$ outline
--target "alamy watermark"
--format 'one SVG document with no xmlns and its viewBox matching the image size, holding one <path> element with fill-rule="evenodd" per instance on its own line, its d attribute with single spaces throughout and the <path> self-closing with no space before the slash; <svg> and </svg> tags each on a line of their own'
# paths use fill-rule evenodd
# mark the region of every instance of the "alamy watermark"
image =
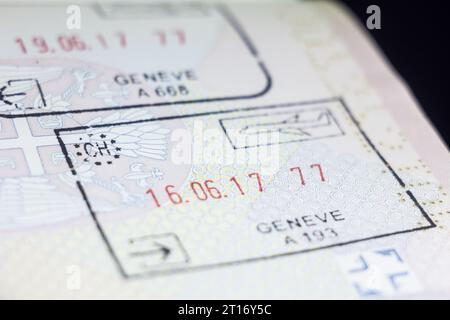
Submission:
<svg viewBox="0 0 450 320">
<path fill-rule="evenodd" d="M 369 30 L 377 30 L 381 29 L 381 10 L 379 6 L 377 5 L 371 5 L 367 7 L 366 13 L 369 14 L 369 15 L 366 21 L 366 25 Z"/>
</svg>

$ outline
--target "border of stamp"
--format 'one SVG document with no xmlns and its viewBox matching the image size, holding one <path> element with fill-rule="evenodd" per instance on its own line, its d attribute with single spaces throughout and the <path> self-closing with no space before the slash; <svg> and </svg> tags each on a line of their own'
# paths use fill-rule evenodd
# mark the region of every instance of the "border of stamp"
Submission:
<svg viewBox="0 0 450 320">
<path fill-rule="evenodd" d="M 116 110 L 169 106 L 184 105 L 188 104 L 217 102 L 228 101 L 245 100 L 257 98 L 263 96 L 271 90 L 272 86 L 272 78 L 270 73 L 262 59 L 260 58 L 257 50 L 252 41 L 237 19 L 224 3 L 220 3 L 208 5 L 218 12 L 236 33 L 250 54 L 254 59 L 265 80 L 265 85 L 259 92 L 244 95 L 228 96 L 187 100 L 171 101 L 167 102 L 149 103 L 127 105 L 107 107 L 95 107 L 87 109 L 83 109 L 63 111 L 56 111 L 15 114 L 4 114 L 0 113 L 0 117 L 9 119 L 18 118 L 23 118 L 69 114 L 75 114 Z M 97 6 L 92 5 L 95 12 L 103 19 Z"/>
<path fill-rule="evenodd" d="M 98 218 L 97 214 L 93 209 L 81 181 L 77 179 L 76 184 L 101 237 L 105 244 L 120 273 L 125 279 L 151 276 L 198 270 L 206 270 L 220 267 L 231 266 L 283 257 L 316 251 L 391 236 L 434 228 L 437 226 L 417 200 L 411 191 L 407 189 L 405 184 L 392 167 L 378 150 L 362 128 L 345 102 L 340 96 L 331 98 L 311 101 L 288 103 L 256 107 L 239 108 L 219 111 L 215 111 L 163 117 L 150 119 L 110 124 L 102 124 L 59 129 L 54 130 L 56 136 L 69 168 L 74 176 L 78 175 L 69 156 L 66 146 L 63 141 L 61 133 L 89 129 L 125 125 L 129 125 L 146 122 L 161 121 L 165 121 L 183 118 L 189 118 L 249 111 L 268 110 L 279 108 L 296 107 L 313 105 L 330 102 L 339 102 L 352 122 L 379 159 L 402 188 L 405 188 L 405 193 L 429 224 L 428 225 L 362 238 L 352 240 L 344 242 L 339 242 L 328 245 L 270 255 L 217 263 L 193 266 L 188 266 L 169 269 L 165 269 L 151 270 L 136 274 L 127 274 L 110 241 Z"/>
</svg>

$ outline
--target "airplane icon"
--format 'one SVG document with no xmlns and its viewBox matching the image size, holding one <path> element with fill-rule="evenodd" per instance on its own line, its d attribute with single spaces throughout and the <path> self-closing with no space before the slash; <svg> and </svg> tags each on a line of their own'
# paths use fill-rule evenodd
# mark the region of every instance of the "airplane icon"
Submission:
<svg viewBox="0 0 450 320">
<path fill-rule="evenodd" d="M 301 113 L 290 115 L 286 118 L 280 121 L 276 121 L 266 122 L 244 126 L 240 131 L 241 134 L 250 135 L 264 134 L 276 132 L 286 134 L 296 135 L 303 136 L 311 136 L 311 132 L 309 129 L 315 128 L 326 127 L 331 125 L 330 114 L 326 111 L 321 111 L 318 116 L 312 119 L 311 118 L 303 119 L 306 117 L 302 117 Z"/>
<path fill-rule="evenodd" d="M 339 125 L 334 115 L 330 109 L 325 107 L 316 107 L 311 109 L 303 108 L 299 110 L 291 110 L 286 112 L 259 114 L 241 117 L 237 117 L 220 119 L 219 121 L 226 136 L 234 149 L 258 147 L 283 143 L 289 143 L 336 137 L 346 135 Z"/>
</svg>

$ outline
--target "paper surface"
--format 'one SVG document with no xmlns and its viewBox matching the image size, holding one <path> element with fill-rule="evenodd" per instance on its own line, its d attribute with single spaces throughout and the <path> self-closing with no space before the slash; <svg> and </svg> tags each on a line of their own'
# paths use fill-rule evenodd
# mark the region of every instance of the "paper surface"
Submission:
<svg viewBox="0 0 450 320">
<path fill-rule="evenodd" d="M 81 30 L 66 29 L 66 5 L 3 5 L 2 53 L 0 63 L 0 258 L 0 297 L 10 298 L 448 298 L 450 294 L 450 258 L 449 153 L 399 77 L 394 72 L 346 10 L 334 1 L 288 2 L 246 2 L 185 4 L 88 4 L 81 6 Z M 45 23 L 34 23 L 38 15 Z"/>
</svg>

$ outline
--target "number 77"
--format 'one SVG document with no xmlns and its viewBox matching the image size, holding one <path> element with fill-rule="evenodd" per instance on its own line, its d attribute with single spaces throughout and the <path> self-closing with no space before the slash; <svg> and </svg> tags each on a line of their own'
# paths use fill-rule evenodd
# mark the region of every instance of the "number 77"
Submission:
<svg viewBox="0 0 450 320">
<path fill-rule="evenodd" d="M 300 167 L 293 167 L 289 169 L 291 172 L 298 171 L 298 172 L 300 179 L 302 185 L 305 185 L 305 181 L 304 178 L 303 173 Z M 321 181 L 324 182 L 325 180 L 325 179 L 322 168 L 320 164 L 313 164 L 309 166 L 311 167 L 309 168 L 318 168 L 320 176 Z"/>
</svg>

